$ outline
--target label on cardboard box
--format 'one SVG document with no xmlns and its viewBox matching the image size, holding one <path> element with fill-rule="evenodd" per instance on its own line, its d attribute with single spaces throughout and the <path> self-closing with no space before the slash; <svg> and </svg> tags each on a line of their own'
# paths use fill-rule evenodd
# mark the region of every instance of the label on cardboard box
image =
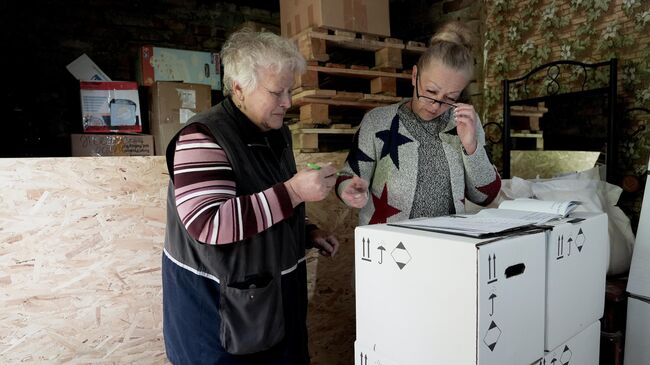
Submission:
<svg viewBox="0 0 650 365">
<path fill-rule="evenodd" d="M 102 134 L 89 133 L 85 134 L 71 134 L 72 152 L 72 156 L 150 156 L 154 154 L 153 137 L 150 135 L 138 134 L 140 135 L 118 134 Z"/>
<path fill-rule="evenodd" d="M 82 81 L 80 84 L 80 90 L 83 128 L 85 132 L 142 132 L 138 90 L 136 82 L 92 82 Z"/>
</svg>

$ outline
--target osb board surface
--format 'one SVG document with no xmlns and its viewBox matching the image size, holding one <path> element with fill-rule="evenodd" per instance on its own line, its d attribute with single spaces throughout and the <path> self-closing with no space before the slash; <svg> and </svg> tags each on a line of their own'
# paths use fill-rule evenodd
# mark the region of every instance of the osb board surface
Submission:
<svg viewBox="0 0 650 365">
<path fill-rule="evenodd" d="M 165 222 L 165 191 L 168 179 L 163 157 L 85 157 L 42 159 L 0 159 L 0 347 L 0 364 L 30 363 L 109 364 L 167 364 L 162 337 L 160 264 Z M 335 259 L 324 258 L 313 252 L 308 254 L 310 301 L 309 323 L 312 364 L 352 364 L 354 336 L 353 231 L 358 219 L 356 212 L 344 206 L 332 193 L 325 201 L 306 205 L 311 221 L 335 233 L 341 242 L 341 250 Z M 330 161 L 340 166 L 346 157 L 343 153 L 297 154 L 298 167 L 304 167 L 307 162 L 323 163 Z"/>
<path fill-rule="evenodd" d="M 517 150 L 511 152 L 511 175 L 525 179 L 546 178 L 551 178 L 563 174 L 587 170 L 594 167 L 600 153 L 599 152 L 577 151 L 529 151 Z"/>
<path fill-rule="evenodd" d="M 160 263 L 165 221 L 164 204 L 167 179 L 163 157 L 76 157 L 72 158 L 22 159 L 0 159 L 0 334 L 0 364 L 36 363 L 107 364 L 166 363 L 162 336 Z"/>
<path fill-rule="evenodd" d="M 358 222 L 357 210 L 346 207 L 333 192 L 323 201 L 307 204 L 307 213 L 311 221 L 336 235 L 341 245 L 336 258 L 323 257 L 314 252 L 308 254 L 308 268 L 312 274 L 309 278 L 309 284 L 313 294 L 310 301 L 308 320 L 310 351 L 312 358 L 311 365 L 348 365 L 354 363 L 355 317 L 354 276 L 354 229 Z M 332 162 L 337 168 L 341 168 L 348 152 L 333 152 L 331 153 L 308 153 L 296 154 L 296 163 L 299 169 L 305 167 L 307 162 L 320 163 Z"/>
</svg>

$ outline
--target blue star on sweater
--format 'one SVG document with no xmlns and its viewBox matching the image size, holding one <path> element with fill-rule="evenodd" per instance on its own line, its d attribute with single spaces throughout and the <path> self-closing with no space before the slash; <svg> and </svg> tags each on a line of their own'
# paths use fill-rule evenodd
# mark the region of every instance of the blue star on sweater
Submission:
<svg viewBox="0 0 650 365">
<path fill-rule="evenodd" d="M 390 154 L 390 157 L 397 169 L 399 169 L 399 163 L 398 148 L 399 146 L 413 141 L 407 137 L 403 135 L 399 134 L 399 118 L 396 114 L 391 123 L 390 129 L 382 131 L 376 133 L 376 137 L 383 141 L 383 145 L 380 157 L 380 159 Z"/>
<path fill-rule="evenodd" d="M 360 171 L 359 162 L 362 161 L 366 162 L 370 162 L 375 161 L 366 154 L 359 148 L 358 137 L 359 132 L 358 131 L 354 134 L 352 146 L 350 153 L 348 154 L 347 161 L 350 167 L 357 176 L 361 175 Z"/>
</svg>

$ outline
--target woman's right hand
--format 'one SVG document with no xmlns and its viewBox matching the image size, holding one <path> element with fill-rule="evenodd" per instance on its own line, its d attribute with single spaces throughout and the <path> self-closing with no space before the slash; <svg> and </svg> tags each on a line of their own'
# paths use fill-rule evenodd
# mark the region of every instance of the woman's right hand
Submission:
<svg viewBox="0 0 650 365">
<path fill-rule="evenodd" d="M 336 168 L 330 163 L 321 166 L 320 170 L 315 170 L 311 168 L 305 168 L 301 170 L 290 179 L 284 182 L 291 197 L 294 207 L 302 202 L 313 202 L 323 200 L 330 192 L 336 181 Z"/>
<path fill-rule="evenodd" d="M 368 190 L 369 185 L 367 181 L 355 175 L 349 180 L 340 194 L 341 199 L 349 206 L 356 208 L 363 208 L 367 203 L 369 195 Z"/>
</svg>

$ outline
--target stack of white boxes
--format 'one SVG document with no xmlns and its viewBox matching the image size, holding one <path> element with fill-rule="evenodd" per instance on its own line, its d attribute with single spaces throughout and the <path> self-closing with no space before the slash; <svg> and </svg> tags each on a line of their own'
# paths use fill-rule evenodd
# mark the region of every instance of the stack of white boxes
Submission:
<svg viewBox="0 0 650 365">
<path fill-rule="evenodd" d="M 630 295 L 628 301 L 624 359 L 625 365 L 645 365 L 650 364 L 650 250 L 650 185 L 646 179 L 646 183 L 641 212 L 629 276 L 627 290 Z"/>
<path fill-rule="evenodd" d="M 381 364 L 386 365 L 456 364 L 507 365 L 550 364 L 593 365 L 598 363 L 600 331 L 599 320 L 603 313 L 608 251 L 607 218 L 605 214 L 578 213 L 573 215 L 574 220 L 556 224 L 550 229 L 525 231 L 517 234 L 487 239 L 473 238 L 381 224 L 358 227 L 355 233 L 356 308 L 357 334 L 355 345 L 355 365 Z"/>
</svg>

